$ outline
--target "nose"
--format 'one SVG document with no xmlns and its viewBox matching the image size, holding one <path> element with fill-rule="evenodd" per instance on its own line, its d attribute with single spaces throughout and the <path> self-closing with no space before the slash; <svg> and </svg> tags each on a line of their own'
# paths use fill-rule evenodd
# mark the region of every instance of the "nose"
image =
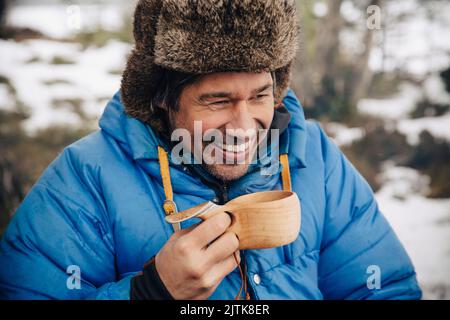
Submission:
<svg viewBox="0 0 450 320">
<path fill-rule="evenodd" d="M 250 129 L 255 129 L 255 120 L 252 114 L 249 109 L 248 104 L 246 100 L 238 100 L 232 108 L 232 116 L 231 121 L 227 124 L 226 129 L 238 129 L 246 131 Z"/>
</svg>

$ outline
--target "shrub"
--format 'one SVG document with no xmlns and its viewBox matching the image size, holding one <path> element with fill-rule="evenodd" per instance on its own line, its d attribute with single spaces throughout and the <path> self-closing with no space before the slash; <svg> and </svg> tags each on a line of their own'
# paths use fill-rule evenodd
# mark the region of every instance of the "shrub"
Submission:
<svg viewBox="0 0 450 320">
<path fill-rule="evenodd" d="M 450 197 L 450 143 L 442 139 L 436 138 L 427 131 L 422 131 L 419 137 L 419 143 L 416 148 L 414 148 L 407 165 L 418 170 L 430 176 L 430 192 L 429 197 L 438 198 L 446 198 Z"/>
</svg>

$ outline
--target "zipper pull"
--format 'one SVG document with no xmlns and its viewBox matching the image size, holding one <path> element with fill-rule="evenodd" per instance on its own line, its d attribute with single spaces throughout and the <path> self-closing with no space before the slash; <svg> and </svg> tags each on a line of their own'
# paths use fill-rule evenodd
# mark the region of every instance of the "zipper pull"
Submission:
<svg viewBox="0 0 450 320">
<path fill-rule="evenodd" d="M 224 203 L 223 204 L 227 203 L 228 201 L 228 187 L 229 186 L 225 185 L 224 184 L 223 189 L 222 199 Z"/>
</svg>

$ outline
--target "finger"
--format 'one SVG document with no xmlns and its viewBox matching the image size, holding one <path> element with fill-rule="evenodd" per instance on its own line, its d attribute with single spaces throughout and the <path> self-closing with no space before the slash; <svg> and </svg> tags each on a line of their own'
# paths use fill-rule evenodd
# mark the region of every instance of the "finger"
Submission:
<svg viewBox="0 0 450 320">
<path fill-rule="evenodd" d="M 197 247 L 203 248 L 223 234 L 230 225 L 231 224 L 231 220 L 230 216 L 226 213 L 222 212 L 212 217 L 201 223 L 193 230 L 186 235 L 187 241 L 192 241 L 193 245 Z"/>
<path fill-rule="evenodd" d="M 239 245 L 239 241 L 235 233 L 229 231 L 226 232 L 213 242 L 206 248 L 205 252 L 207 256 L 208 260 L 210 260 L 211 264 L 216 264 L 227 258 L 231 255 L 238 250 Z"/>
<path fill-rule="evenodd" d="M 189 233 L 196 228 L 199 224 L 200 223 L 196 223 L 189 227 L 184 229 L 181 229 L 175 232 L 174 233 L 172 236 L 173 239 L 177 239 Z"/>
<path fill-rule="evenodd" d="M 220 270 L 224 276 L 226 276 L 237 268 L 240 262 L 240 255 L 238 258 L 233 254 L 226 258 L 228 259 L 223 260 L 219 266 Z M 238 261 L 235 260 L 238 259 Z"/>
<path fill-rule="evenodd" d="M 210 272 L 211 272 L 213 277 L 218 280 L 215 280 L 220 283 L 220 281 L 235 269 L 238 267 L 238 263 L 240 262 L 240 258 L 239 257 L 237 262 L 234 254 L 231 255 L 221 262 L 212 267 Z"/>
</svg>

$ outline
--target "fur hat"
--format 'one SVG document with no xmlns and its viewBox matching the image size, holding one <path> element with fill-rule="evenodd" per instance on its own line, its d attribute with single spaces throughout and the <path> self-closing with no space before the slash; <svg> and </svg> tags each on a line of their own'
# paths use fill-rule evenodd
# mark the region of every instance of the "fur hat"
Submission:
<svg viewBox="0 0 450 320">
<path fill-rule="evenodd" d="M 280 103 L 290 81 L 291 67 L 298 45 L 298 27 L 295 0 L 139 0 L 135 11 L 134 26 L 135 47 L 130 56 L 122 78 L 121 97 L 127 113 L 131 116 L 148 123 L 155 117 L 149 103 L 158 85 L 162 68 L 171 69 L 185 73 L 198 74 L 232 71 L 242 71 L 253 72 L 268 71 L 275 75 L 275 103 Z"/>
</svg>

